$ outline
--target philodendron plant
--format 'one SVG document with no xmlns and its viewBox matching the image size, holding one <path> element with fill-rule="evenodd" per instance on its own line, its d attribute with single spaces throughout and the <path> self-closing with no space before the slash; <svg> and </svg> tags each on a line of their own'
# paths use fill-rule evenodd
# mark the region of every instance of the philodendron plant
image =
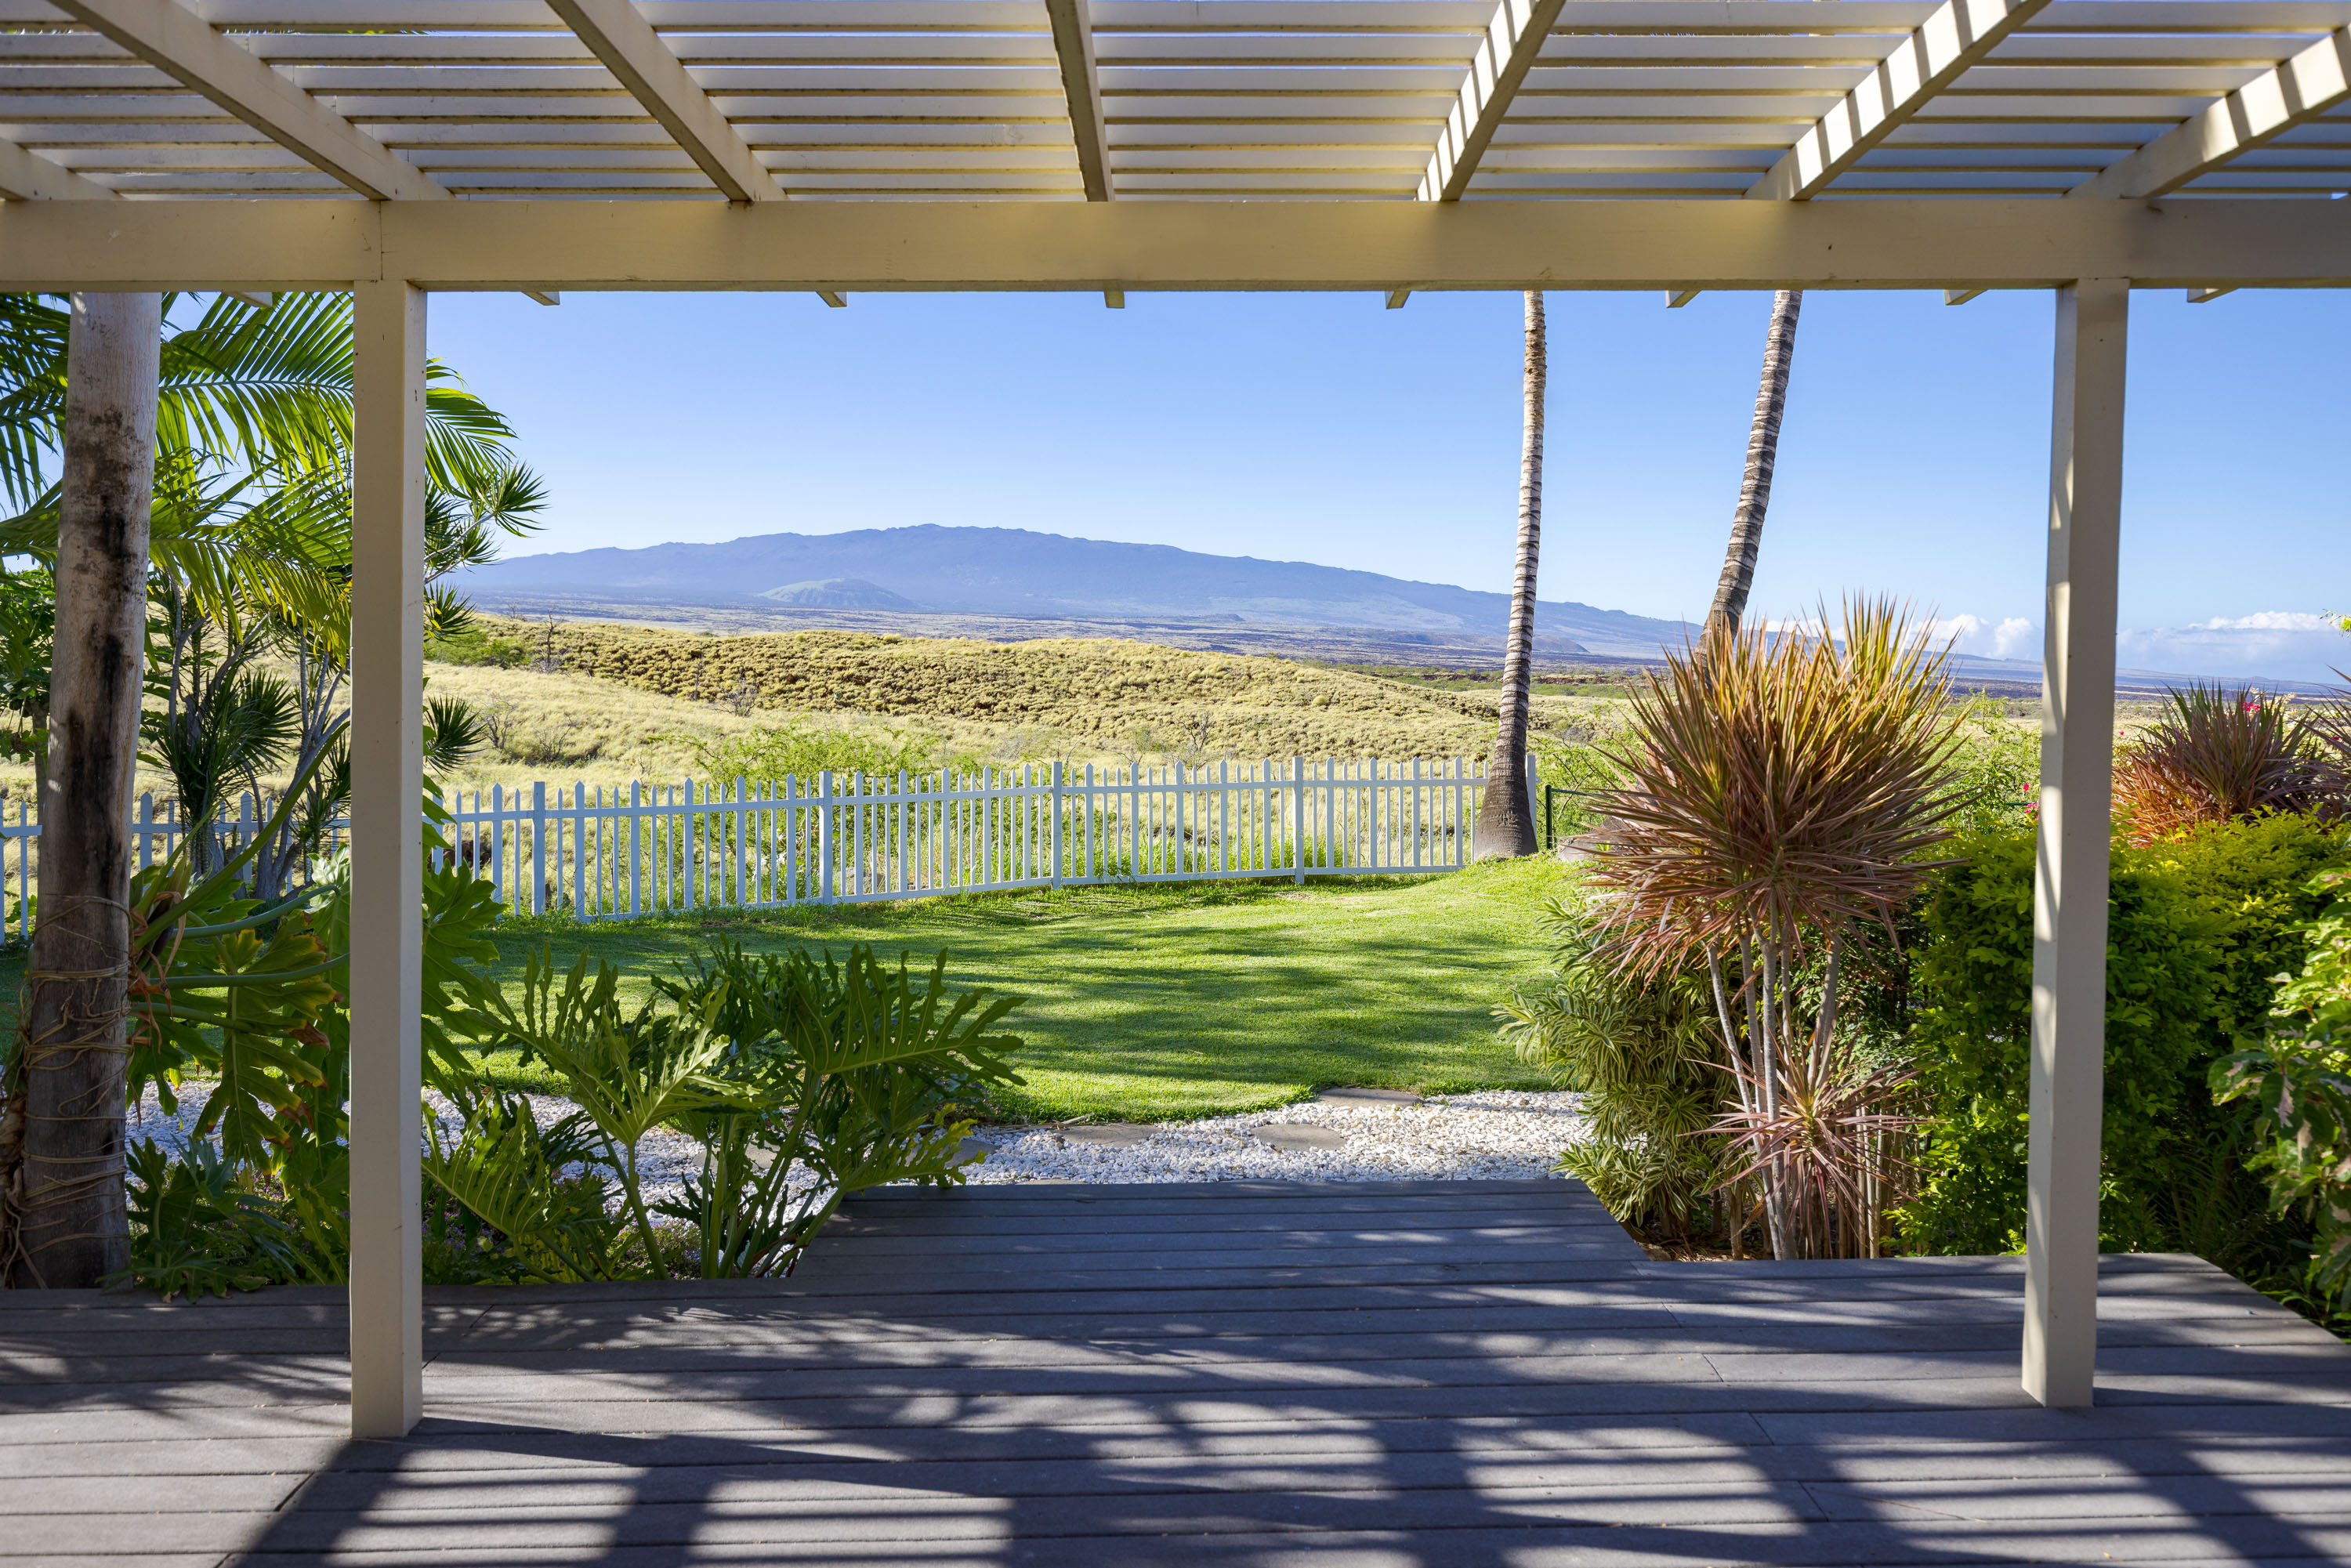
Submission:
<svg viewBox="0 0 2351 1568">
<path fill-rule="evenodd" d="M 580 1110 L 549 1129 L 538 1129 L 523 1102 L 486 1091 L 459 1098 L 466 1124 L 454 1138 L 431 1126 L 427 1169 L 447 1194 L 501 1233 L 525 1277 L 580 1279 L 690 1270 L 706 1279 L 787 1273 L 846 1193 L 893 1181 L 960 1183 L 968 1123 L 953 1107 L 994 1084 L 1019 1082 L 1008 1062 L 1020 1040 L 989 1032 L 1019 1000 L 980 989 L 950 993 L 940 956 L 921 982 L 858 945 L 843 963 L 803 955 L 751 955 L 732 944 L 655 983 L 656 1000 L 631 1012 L 617 1001 L 617 974 L 601 964 L 591 979 L 583 958 L 560 980 L 544 956 L 528 966 L 519 1004 L 496 1003 L 483 1037 L 555 1069 Z M 639 1148 L 656 1126 L 678 1130 L 702 1145 L 701 1165 L 677 1197 L 648 1201 Z"/>
</svg>

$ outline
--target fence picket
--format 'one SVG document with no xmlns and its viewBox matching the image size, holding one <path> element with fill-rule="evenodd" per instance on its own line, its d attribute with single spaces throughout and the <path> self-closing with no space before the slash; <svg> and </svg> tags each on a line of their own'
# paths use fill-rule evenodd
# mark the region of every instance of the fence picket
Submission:
<svg viewBox="0 0 2351 1568">
<path fill-rule="evenodd" d="M 1282 876 L 1302 886 L 1310 875 L 1435 873 L 1464 867 L 1477 797 L 1488 782 L 1482 766 L 1456 758 L 1438 768 L 1327 758 L 1314 768 L 1294 755 L 1285 771 L 1277 761 L 1112 767 L 1022 764 L 873 779 L 860 772 L 758 784 L 737 777 L 732 789 L 631 784 L 626 794 L 580 781 L 549 801 L 547 789 L 457 792 L 436 862 L 468 864 L 504 905 L 536 916 L 567 905 L 578 919 L 618 919 L 726 904 L 747 908 L 935 895 L 946 892 L 1136 881 Z M 0 911 L 0 937 L 24 940 L 33 922 L 33 869 L 41 828 L 20 800 L 13 825 L 0 818 L 0 857 L 14 854 L 14 912 Z M 192 829 L 149 792 L 139 799 L 132 825 L 141 867 L 171 855 Z M 250 794 L 209 829 L 228 852 L 251 843 L 264 812 Z M 330 842 L 340 842 L 348 822 L 335 821 Z M 12 869 L 0 860 L 0 888 Z"/>
</svg>

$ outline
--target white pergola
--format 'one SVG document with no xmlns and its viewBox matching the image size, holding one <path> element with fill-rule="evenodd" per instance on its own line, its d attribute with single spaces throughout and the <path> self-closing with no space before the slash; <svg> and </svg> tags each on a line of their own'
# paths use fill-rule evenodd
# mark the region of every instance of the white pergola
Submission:
<svg viewBox="0 0 2351 1568">
<path fill-rule="evenodd" d="M 420 1170 L 417 1163 L 424 303 L 431 290 L 799 289 L 835 303 L 883 289 L 1198 290 L 1458 289 L 1750 289 L 1780 287 L 2053 290 L 2056 319 L 2040 869 L 2037 887 L 2024 1387 L 2048 1406 L 2088 1405 L 2094 1371 L 2111 726 L 2126 319 L 2132 287 L 2173 287 L 2202 300 L 2241 287 L 2351 285 L 2351 0 L 0 0 L 0 288 L 357 291 L 351 1347 L 353 1432 L 396 1437 L 421 1415 Z"/>
</svg>

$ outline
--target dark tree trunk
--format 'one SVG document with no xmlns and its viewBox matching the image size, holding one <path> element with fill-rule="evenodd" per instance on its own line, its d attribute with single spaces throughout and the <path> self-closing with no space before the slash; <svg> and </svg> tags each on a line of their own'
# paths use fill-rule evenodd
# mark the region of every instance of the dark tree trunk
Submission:
<svg viewBox="0 0 2351 1568">
<path fill-rule="evenodd" d="M 1539 845 L 1527 784 L 1526 759 L 1541 507 L 1542 448 L 1547 354 L 1543 296 L 1532 289 L 1525 294 L 1522 458 L 1515 573 L 1497 734 L 1472 841 L 1472 859 L 1508 858 L 1533 853 Z"/>
<path fill-rule="evenodd" d="M 27 999 L 9 1103 L 21 1128 L 8 1191 L 16 1225 L 9 1275 L 17 1286 L 89 1287 L 129 1262 L 123 1172 L 131 850 L 128 821 L 144 666 L 145 615 L 159 370 L 159 295 L 89 293 L 74 296 L 64 429 L 48 767 L 42 799 L 37 922 L 26 978 Z"/>
<path fill-rule="evenodd" d="M 1705 629 L 1708 634 L 1730 634 L 1739 631 L 1750 589 L 1771 489 L 1780 430 L 1784 409 L 1802 295 L 1802 290 L 1782 290 L 1775 294 L 1743 476 L 1725 562 Z"/>
</svg>

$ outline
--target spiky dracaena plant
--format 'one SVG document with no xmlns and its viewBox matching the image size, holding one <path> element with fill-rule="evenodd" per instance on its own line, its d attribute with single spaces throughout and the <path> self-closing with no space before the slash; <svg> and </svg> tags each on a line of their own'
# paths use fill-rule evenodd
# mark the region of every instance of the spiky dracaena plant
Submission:
<svg viewBox="0 0 2351 1568">
<path fill-rule="evenodd" d="M 2117 756 L 2114 781 L 2116 807 L 2139 843 L 2154 843 L 2203 825 L 2259 815 L 2264 811 L 2341 809 L 2347 780 L 2338 760 L 2323 755 L 2341 727 L 2340 716 L 2293 713 L 2283 703 L 2247 687 L 2231 690 L 2198 684 L 2168 692 L 2168 712 Z"/>
<path fill-rule="evenodd" d="M 1948 651 L 1928 646 L 1927 627 L 1887 601 L 1849 601 L 1838 636 L 1823 630 L 1716 632 L 1648 678 L 1615 757 L 1630 782 L 1608 794 L 1594 879 L 1606 893 L 1604 953 L 1640 974 L 1697 965 L 1709 977 L 1716 1019 L 1738 1091 L 1739 1107 L 1715 1129 L 1730 1135 L 1734 1163 L 1761 1183 L 1773 1249 L 1781 1257 L 1868 1248 L 1857 1197 L 1900 1176 L 1883 1158 L 1900 1077 L 1865 1065 L 1837 1035 L 1838 970 L 1844 947 L 1876 931 L 1894 939 L 1893 915 L 1937 863 L 1928 856 L 1963 802 L 1953 776 L 1959 714 L 1949 701 Z"/>
</svg>

